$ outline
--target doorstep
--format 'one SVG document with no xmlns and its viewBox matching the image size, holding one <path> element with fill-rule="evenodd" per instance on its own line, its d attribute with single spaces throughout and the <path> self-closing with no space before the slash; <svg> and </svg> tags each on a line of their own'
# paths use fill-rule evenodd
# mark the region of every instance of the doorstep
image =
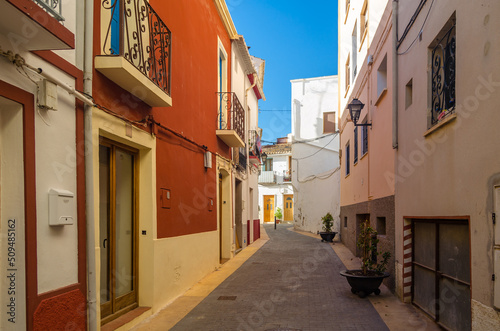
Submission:
<svg viewBox="0 0 500 331">
<path fill-rule="evenodd" d="M 106 325 L 101 326 L 101 331 L 110 331 L 117 330 L 119 331 L 124 330 L 128 330 L 141 322 L 152 315 L 151 307 L 139 307 L 134 309 L 129 312 L 110 322 L 105 324 Z"/>
</svg>

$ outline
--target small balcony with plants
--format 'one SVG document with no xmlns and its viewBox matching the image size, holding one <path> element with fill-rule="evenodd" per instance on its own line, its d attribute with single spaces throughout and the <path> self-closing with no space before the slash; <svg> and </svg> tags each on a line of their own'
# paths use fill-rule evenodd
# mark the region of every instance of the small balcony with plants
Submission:
<svg viewBox="0 0 500 331">
<path fill-rule="evenodd" d="M 239 148 L 245 147 L 245 112 L 238 98 L 234 92 L 217 92 L 218 103 L 217 126 L 216 134 L 224 143 L 230 147 Z"/>
<path fill-rule="evenodd" d="M 95 57 L 95 68 L 109 79 L 147 104 L 152 107 L 165 107 L 172 106 L 171 89 L 171 32 L 147 0 L 102 0 L 101 5 L 101 55 Z"/>
<path fill-rule="evenodd" d="M 257 130 L 249 130 L 249 163 L 255 165 L 259 165 L 261 162 L 262 149 L 261 144 L 260 136 Z"/>
</svg>

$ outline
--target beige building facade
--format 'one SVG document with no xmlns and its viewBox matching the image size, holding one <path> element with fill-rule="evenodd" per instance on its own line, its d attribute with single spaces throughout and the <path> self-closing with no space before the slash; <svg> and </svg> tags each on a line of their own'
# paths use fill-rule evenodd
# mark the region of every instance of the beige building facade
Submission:
<svg viewBox="0 0 500 331">
<path fill-rule="evenodd" d="M 420 5 L 412 1 L 399 1 L 398 20 L 398 99 L 397 158 L 394 177 L 389 173 L 384 177 L 396 185 L 396 245 L 397 293 L 406 301 L 415 304 L 446 328 L 457 330 L 496 330 L 500 328 L 500 288 L 497 278 L 500 274 L 499 233 L 495 218 L 498 207 L 498 192 L 500 162 L 497 157 L 499 133 L 494 126 L 500 119 L 500 115 L 496 110 L 499 101 L 500 73 L 498 62 L 500 55 L 499 39 L 500 23 L 493 19 L 494 13 L 500 13 L 500 3 L 496 1 L 425 1 Z"/>
<path fill-rule="evenodd" d="M 395 254 L 394 239 L 395 232 L 394 206 L 394 184 L 384 180 L 384 173 L 394 171 L 394 151 L 392 145 L 392 110 L 393 98 L 392 65 L 393 56 L 391 51 L 392 29 L 392 7 L 389 1 L 350 1 L 347 5 L 341 1 L 339 5 L 339 89 L 341 170 L 340 228 L 341 240 L 354 254 L 359 255 L 356 243 L 363 222 L 368 220 L 371 226 L 378 231 L 380 243 L 377 249 L 381 252 L 389 251 L 393 258 Z M 357 124 L 362 126 L 355 126 L 346 107 L 355 99 L 361 101 L 364 105 Z M 393 291 L 395 287 L 394 258 L 390 259 L 388 270 L 391 275 L 384 283 Z"/>
<path fill-rule="evenodd" d="M 342 240 L 354 253 L 357 223 L 367 218 L 377 230 L 380 223 L 378 213 L 393 211 L 385 220 L 386 236 L 380 237 L 383 250 L 385 238 L 394 252 L 393 282 L 394 290 L 400 299 L 417 307 L 443 328 L 454 330 L 496 330 L 500 328 L 500 228 L 496 219 L 500 204 L 500 183 L 497 132 L 493 126 L 500 119 L 495 109 L 499 99 L 500 71 L 496 63 L 500 55 L 498 38 L 499 24 L 492 15 L 500 12 L 500 3 L 493 1 L 401 1 L 396 2 L 348 1 L 339 4 L 339 75 L 340 109 L 344 109 L 341 119 L 341 206 Z M 368 123 L 368 153 L 356 154 L 357 146 L 353 124 L 346 108 L 353 99 L 359 99 L 365 106 L 357 123 Z M 367 35 L 364 41 L 358 24 L 368 21 L 368 26 L 362 25 Z"/>
</svg>

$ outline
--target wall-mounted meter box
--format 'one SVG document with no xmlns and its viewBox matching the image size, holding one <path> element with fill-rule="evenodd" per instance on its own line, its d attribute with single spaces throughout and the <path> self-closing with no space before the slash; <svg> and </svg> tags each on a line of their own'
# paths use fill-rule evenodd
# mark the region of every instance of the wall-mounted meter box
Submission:
<svg viewBox="0 0 500 331">
<path fill-rule="evenodd" d="M 66 190 L 58 189 L 49 189 L 49 225 L 51 226 L 72 225 L 74 221 L 74 209 L 75 211 L 74 193 Z"/>
</svg>

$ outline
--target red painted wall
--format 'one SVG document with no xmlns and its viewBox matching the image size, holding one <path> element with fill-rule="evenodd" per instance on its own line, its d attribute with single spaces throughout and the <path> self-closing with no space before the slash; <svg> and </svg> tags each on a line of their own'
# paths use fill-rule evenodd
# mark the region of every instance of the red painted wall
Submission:
<svg viewBox="0 0 500 331">
<path fill-rule="evenodd" d="M 170 237 L 217 230 L 216 163 L 216 152 L 230 159 L 230 149 L 216 137 L 218 77 L 218 36 L 221 41 L 228 56 L 227 62 L 228 84 L 227 90 L 230 90 L 231 42 L 217 11 L 214 1 L 204 0 L 181 1 L 177 0 L 150 0 L 151 4 L 155 10 L 172 32 L 172 58 L 171 95 L 174 106 L 167 108 L 155 108 L 153 112 L 155 120 L 163 125 L 180 133 L 200 145 L 205 145 L 213 153 L 211 169 L 204 169 L 204 150 L 172 135 L 162 129 L 158 130 L 157 151 L 157 187 L 158 219 L 157 232 L 159 238 Z M 170 209 L 162 207 L 161 189 L 168 189 L 171 193 Z M 209 199 L 213 199 L 213 210 L 209 210 Z"/>
</svg>

